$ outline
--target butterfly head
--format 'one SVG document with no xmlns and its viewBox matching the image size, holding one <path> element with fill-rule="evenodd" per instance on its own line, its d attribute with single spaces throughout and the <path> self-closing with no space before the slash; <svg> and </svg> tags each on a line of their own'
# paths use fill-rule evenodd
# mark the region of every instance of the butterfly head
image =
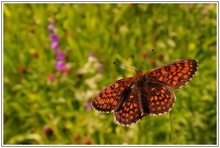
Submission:
<svg viewBox="0 0 220 148">
<path fill-rule="evenodd" d="M 133 78 L 133 83 L 136 85 L 134 86 L 141 87 L 143 86 L 143 82 L 145 82 L 145 80 L 144 73 L 140 70 L 136 70 L 135 72 L 136 72 L 135 76 Z"/>
</svg>

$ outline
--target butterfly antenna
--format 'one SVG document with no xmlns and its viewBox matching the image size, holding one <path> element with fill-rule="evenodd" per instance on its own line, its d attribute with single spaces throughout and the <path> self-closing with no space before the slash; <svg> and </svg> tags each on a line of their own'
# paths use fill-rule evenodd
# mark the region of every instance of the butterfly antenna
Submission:
<svg viewBox="0 0 220 148">
<path fill-rule="evenodd" d="M 149 56 L 154 50 L 153 48 L 147 55 L 141 64 L 139 68 L 139 71 L 143 65 L 144 64 L 146 60 Z"/>
<path fill-rule="evenodd" d="M 115 64 L 122 66 L 120 67 L 124 67 L 135 71 L 135 69 L 127 66 L 119 63 L 117 62 L 113 62 L 113 64 L 114 64 L 117 65 Z"/>
</svg>

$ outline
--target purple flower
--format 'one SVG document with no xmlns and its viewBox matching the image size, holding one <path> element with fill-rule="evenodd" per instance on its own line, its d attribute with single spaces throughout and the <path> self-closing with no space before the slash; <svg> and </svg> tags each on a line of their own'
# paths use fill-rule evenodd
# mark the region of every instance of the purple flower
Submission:
<svg viewBox="0 0 220 148">
<path fill-rule="evenodd" d="M 47 27 L 47 29 L 51 31 L 50 35 L 49 36 L 51 41 L 50 46 L 50 48 L 54 50 L 55 51 L 57 55 L 56 56 L 56 62 L 55 66 L 57 70 L 58 71 L 65 75 L 69 73 L 70 69 L 70 65 L 69 67 L 66 63 L 65 65 L 66 58 L 66 54 L 64 52 L 60 51 L 59 46 L 59 44 L 58 35 L 55 33 L 54 32 L 55 27 L 53 23 L 50 23 Z M 56 78 L 51 75 L 47 77 L 49 78 L 48 79 L 52 81 Z"/>
<path fill-rule="evenodd" d="M 103 72 L 103 69 L 100 65 L 98 68 L 98 72 L 101 73 Z"/>
<path fill-rule="evenodd" d="M 56 68 L 58 71 L 62 71 L 64 67 L 65 63 L 64 62 L 60 60 L 61 61 L 57 61 L 56 64 Z"/>
<path fill-rule="evenodd" d="M 91 111 L 91 104 L 88 102 L 87 101 L 84 105 L 85 109 L 86 107 L 87 112 Z"/>
<path fill-rule="evenodd" d="M 50 46 L 54 51 L 58 51 L 59 43 L 60 42 L 54 41 L 56 42 L 52 42 Z"/>
<path fill-rule="evenodd" d="M 57 41 L 58 43 L 58 37 L 55 33 L 51 33 L 50 36 L 50 40 L 51 38 L 52 42 Z"/>
<path fill-rule="evenodd" d="M 54 30 L 54 28 L 55 28 L 53 24 L 49 24 L 47 27 L 48 30 Z"/>
<path fill-rule="evenodd" d="M 59 60 L 64 60 L 65 56 L 65 54 L 63 52 L 59 51 L 56 56 L 56 59 Z"/>
</svg>

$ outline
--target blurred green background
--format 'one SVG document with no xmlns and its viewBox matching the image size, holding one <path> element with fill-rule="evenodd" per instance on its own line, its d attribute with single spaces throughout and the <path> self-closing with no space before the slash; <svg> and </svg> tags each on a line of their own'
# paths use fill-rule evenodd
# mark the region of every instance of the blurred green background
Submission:
<svg viewBox="0 0 220 148">
<path fill-rule="evenodd" d="M 216 144 L 216 4 L 8 4 L 4 3 L 3 8 L 4 16 L 4 49 L 3 53 L 4 63 L 4 74 L 3 83 L 4 87 L 3 114 L 4 123 L 3 128 L 4 144 Z M 152 48 L 156 49 L 149 57 L 143 66 L 142 70 L 147 71 L 155 67 L 180 59 L 196 59 L 200 64 L 196 75 L 186 86 L 174 91 L 176 95 L 176 103 L 170 112 L 161 116 L 147 116 L 137 123 L 127 127 L 119 126 L 115 121 L 112 113 L 107 114 L 99 112 L 90 107 L 90 103 L 94 96 L 105 87 L 120 78 L 134 75 L 134 71 L 112 64 L 114 60 L 137 69 L 146 55 Z M 58 37 L 59 49 L 65 55 L 62 59 L 66 68 L 62 71 L 56 70 L 57 54 L 52 48 L 50 36 L 52 32 Z M 48 25 L 52 25 L 53 29 L 48 29 Z"/>
</svg>

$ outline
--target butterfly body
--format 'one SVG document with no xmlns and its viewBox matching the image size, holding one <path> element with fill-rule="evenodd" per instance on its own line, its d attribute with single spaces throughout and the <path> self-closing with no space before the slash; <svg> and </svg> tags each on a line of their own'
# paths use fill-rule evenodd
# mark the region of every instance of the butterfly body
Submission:
<svg viewBox="0 0 220 148">
<path fill-rule="evenodd" d="M 136 122 L 142 118 L 147 115 L 160 115 L 169 111 L 170 111 L 175 102 L 175 94 L 170 90 L 173 89 L 179 88 L 188 82 L 192 78 L 196 71 L 199 63 L 195 60 L 180 60 L 162 66 L 151 70 L 145 73 L 137 69 L 134 76 L 118 80 L 107 87 L 98 94 L 96 96 L 92 101 L 92 105 L 96 110 L 104 112 L 114 112 L 115 119 L 122 125 L 128 125 Z"/>
</svg>

